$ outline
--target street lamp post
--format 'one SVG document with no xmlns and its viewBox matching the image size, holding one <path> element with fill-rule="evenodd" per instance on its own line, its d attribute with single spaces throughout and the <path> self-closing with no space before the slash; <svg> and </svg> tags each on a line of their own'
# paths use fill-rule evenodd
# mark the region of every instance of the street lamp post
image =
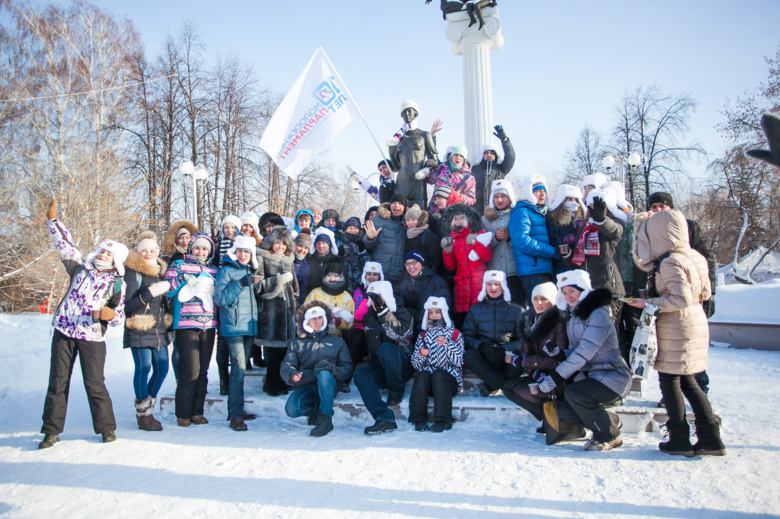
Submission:
<svg viewBox="0 0 780 519">
<path fill-rule="evenodd" d="M 194 223 L 196 228 L 199 228 L 197 208 L 197 180 L 205 180 L 208 176 L 208 170 L 200 163 L 196 167 L 190 159 L 183 159 L 178 166 L 180 173 L 185 176 L 192 175 L 193 183 L 193 191 Z"/>
<path fill-rule="evenodd" d="M 630 177 L 640 166 L 646 162 L 646 158 L 644 154 L 634 151 L 630 151 L 625 154 L 620 154 L 608 153 L 603 156 L 600 162 L 600 167 L 608 177 L 612 175 L 614 166 L 618 165 L 618 174 L 625 190 L 626 186 L 626 163 L 628 166 L 628 173 Z M 631 193 L 633 198 L 633 189 Z"/>
</svg>

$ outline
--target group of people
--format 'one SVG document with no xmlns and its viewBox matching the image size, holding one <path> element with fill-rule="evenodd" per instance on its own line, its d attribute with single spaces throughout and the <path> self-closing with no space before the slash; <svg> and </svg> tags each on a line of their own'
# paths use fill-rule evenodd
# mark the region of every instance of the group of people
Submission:
<svg viewBox="0 0 780 519">
<path fill-rule="evenodd" d="M 375 423 L 363 431 L 372 435 L 398 429 L 393 408 L 403 400 L 407 382 L 413 378 L 408 417 L 416 431 L 442 432 L 453 427 L 452 399 L 463 386 L 464 366 L 480 377 L 479 393 L 486 398 L 502 393 L 541 421 L 543 404 L 555 396 L 562 419 L 593 431 L 584 449 L 603 452 L 622 445 L 620 418 L 607 409 L 629 394 L 633 377 L 626 361 L 627 348 L 645 302 L 660 306 L 658 321 L 659 354 L 656 365 L 669 418 L 669 440 L 658 447 L 671 454 L 726 454 L 707 397 L 694 376 L 706 370 L 708 335 L 705 311 L 715 287 L 706 260 L 690 246 L 697 226 L 685 220 L 667 193 L 655 193 L 648 202 L 650 212 L 636 214 L 624 196 L 623 186 L 598 175 L 587 177 L 581 186 L 561 185 L 552 201 L 545 180 L 537 174 L 524 180 L 519 198 L 506 178 L 515 155 L 501 125 L 495 127 L 505 159 L 500 163 L 498 146 L 486 146 L 479 165 L 471 168 L 464 146 L 451 147 L 442 163 L 416 157 L 423 167 L 412 177 L 434 187 L 430 201 L 424 189 L 412 189 L 415 203 L 410 204 L 408 177 L 393 179 L 392 168 L 407 174 L 403 148 L 407 138 L 420 140 L 424 148 L 435 145 L 430 135 L 409 124 L 417 115 L 416 104 L 401 107 L 408 125 L 391 148 L 391 161 L 380 162 L 382 204 L 369 209 L 362 221 L 355 216 L 342 221 L 337 211 L 300 209 L 290 221 L 275 213 L 226 215 L 215 240 L 184 219 L 171 224 L 161 249 L 153 232 L 140 235 L 135 253 L 109 239 L 84 259 L 56 214 L 56 200 L 48 210 L 48 226 L 73 283 L 55 314 L 51 369 L 40 448 L 53 446 L 63 428 L 70 372 L 79 352 L 95 430 L 106 441 L 114 441 L 116 425 L 103 378 L 106 326 L 125 324 L 124 345 L 133 352 L 135 403 L 139 429 L 162 430 L 152 411 L 168 367 L 168 345 L 174 343 L 171 361 L 177 381 L 175 404 L 178 426 L 203 425 L 208 369 L 216 340 L 221 394 L 227 394 L 230 428 L 247 431 L 246 421 L 257 418 L 244 410 L 244 375 L 253 362 L 267 367 L 263 390 L 270 396 L 288 395 L 285 411 L 291 417 L 306 416 L 314 437 L 332 431 L 333 402 L 338 392 L 349 392 L 352 380 Z M 691 446 L 683 395 L 690 401 L 696 415 L 697 444 Z M 434 412 L 429 420 L 428 401 L 432 396 Z"/>
</svg>

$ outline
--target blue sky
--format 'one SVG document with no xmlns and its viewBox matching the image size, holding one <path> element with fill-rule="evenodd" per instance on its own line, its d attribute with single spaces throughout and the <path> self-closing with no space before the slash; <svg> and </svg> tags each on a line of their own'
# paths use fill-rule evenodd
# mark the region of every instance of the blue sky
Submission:
<svg viewBox="0 0 780 519">
<path fill-rule="evenodd" d="M 698 141 L 710 155 L 707 159 L 687 163 L 692 175 L 704 176 L 707 163 L 720 155 L 725 145 L 713 127 L 724 119 L 719 112 L 728 98 L 732 100 L 768 77 L 764 57 L 773 55 L 780 46 L 777 34 L 780 0 L 707 1 L 548 1 L 498 0 L 505 44 L 501 50 L 491 52 L 495 123 L 503 124 L 519 155 L 512 175 L 550 174 L 562 168 L 564 152 L 573 146 L 585 123 L 604 133 L 610 129 L 615 107 L 626 91 L 656 83 L 665 93 L 690 93 L 699 104 L 690 122 L 690 139 Z M 129 2 L 97 2 L 107 12 L 128 17 L 136 24 L 150 56 L 155 56 L 168 33 L 175 34 L 187 18 L 201 28 L 209 56 L 235 54 L 253 64 L 264 86 L 285 94 L 318 46 L 323 47 L 355 98 L 381 146 L 400 126 L 399 106 L 406 99 L 414 99 L 420 107 L 420 127 L 428 128 L 435 117 L 446 123 L 438 138 L 439 150 L 463 142 L 462 58 L 452 53 L 437 1 L 425 6 L 423 0 L 318 1 L 302 0 L 243 2 L 136 0 Z M 381 157 L 362 123 L 355 122 L 335 140 L 324 159 L 339 169 L 347 163 L 360 172 L 372 173 Z"/>
</svg>

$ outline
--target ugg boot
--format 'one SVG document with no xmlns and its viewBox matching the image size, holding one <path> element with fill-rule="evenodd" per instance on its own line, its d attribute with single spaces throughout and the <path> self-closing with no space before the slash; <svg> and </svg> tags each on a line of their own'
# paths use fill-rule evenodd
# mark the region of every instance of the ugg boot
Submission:
<svg viewBox="0 0 780 519">
<path fill-rule="evenodd" d="M 225 396 L 229 395 L 229 376 L 228 365 L 218 365 L 218 369 L 220 384 L 220 395 Z"/>
<path fill-rule="evenodd" d="M 146 399 L 140 400 L 135 400 L 137 421 L 139 429 L 147 431 L 159 431 L 163 430 L 161 423 L 154 418 L 153 414 L 152 399 L 148 396 Z"/>
<path fill-rule="evenodd" d="M 694 457 L 694 450 L 690 442 L 690 430 L 687 420 L 677 421 L 668 420 L 666 425 L 669 436 L 669 440 L 665 442 L 659 443 L 659 450 L 670 455 L 679 455 L 687 457 Z"/>
<path fill-rule="evenodd" d="M 719 425 L 716 418 L 709 420 L 696 420 L 696 432 L 698 440 L 692 447 L 696 455 L 726 456 L 726 449 L 720 438 L 719 431 Z"/>
</svg>

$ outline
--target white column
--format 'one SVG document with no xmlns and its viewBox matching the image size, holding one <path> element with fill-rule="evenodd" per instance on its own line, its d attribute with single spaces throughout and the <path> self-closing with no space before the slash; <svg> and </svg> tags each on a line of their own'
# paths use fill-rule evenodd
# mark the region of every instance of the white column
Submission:
<svg viewBox="0 0 780 519">
<path fill-rule="evenodd" d="M 504 43 L 501 31 L 501 24 L 497 8 L 483 9 L 484 27 L 478 31 L 478 23 L 468 28 L 469 20 L 468 14 L 464 11 L 447 15 L 447 28 L 445 34 L 452 45 L 453 52 L 457 55 L 463 55 L 465 145 L 469 152 L 469 160 L 473 165 L 481 160 L 481 145 L 492 142 L 493 124 L 492 85 L 490 59 L 490 49 L 500 49 Z"/>
</svg>

